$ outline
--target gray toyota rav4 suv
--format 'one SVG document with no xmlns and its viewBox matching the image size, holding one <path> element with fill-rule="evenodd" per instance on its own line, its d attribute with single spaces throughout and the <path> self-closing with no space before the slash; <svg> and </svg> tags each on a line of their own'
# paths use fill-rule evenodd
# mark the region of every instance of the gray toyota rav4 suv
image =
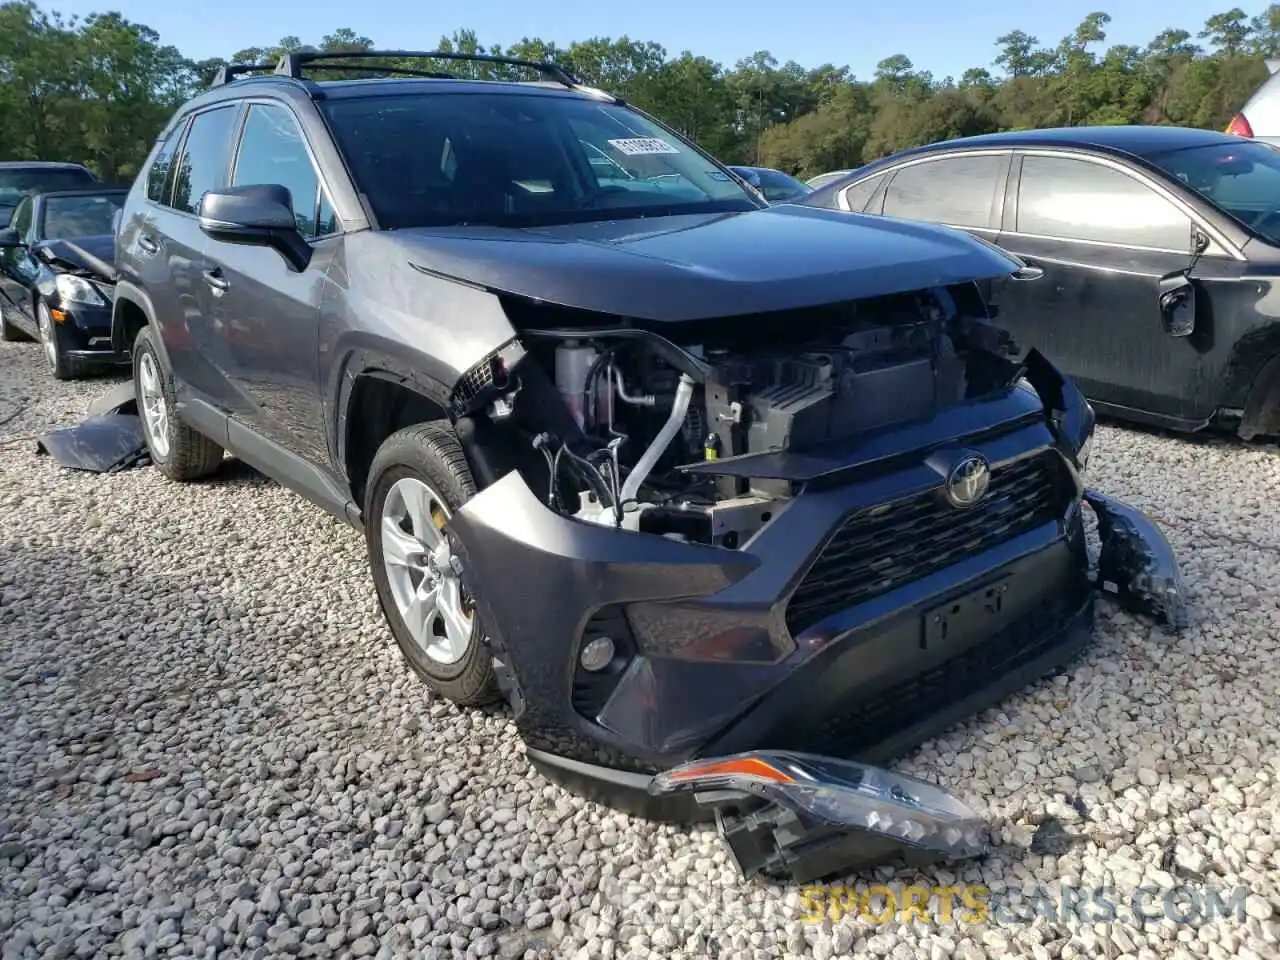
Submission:
<svg viewBox="0 0 1280 960">
<path fill-rule="evenodd" d="M 230 68 L 168 123 L 128 198 L 118 236 L 113 339 L 132 356 L 137 399 L 154 465 L 175 481 L 211 475 L 228 451 L 365 532 L 374 585 L 391 631 L 414 671 L 459 705 L 506 697 L 534 764 L 569 787 L 655 817 L 718 814 L 741 862 L 773 874 L 812 874 L 849 862 L 848 832 L 893 822 L 893 843 L 965 852 L 975 839 L 927 786 L 836 761 L 890 756 L 1062 663 L 1091 636 L 1095 591 L 1082 518 L 1087 501 L 1104 536 L 1096 573 L 1127 603 L 1174 620 L 1180 581 L 1166 542 L 1143 515 L 1084 487 L 1094 414 L 1077 390 L 1039 353 L 1023 354 L 995 324 L 978 286 L 993 277 L 1034 284 L 1034 271 L 992 246 L 947 228 L 764 202 L 727 168 L 651 117 L 547 64 L 399 52 L 350 55 L 291 53 L 278 64 Z M 457 79 L 437 65 L 460 60 L 539 76 L 530 81 Z"/>
</svg>

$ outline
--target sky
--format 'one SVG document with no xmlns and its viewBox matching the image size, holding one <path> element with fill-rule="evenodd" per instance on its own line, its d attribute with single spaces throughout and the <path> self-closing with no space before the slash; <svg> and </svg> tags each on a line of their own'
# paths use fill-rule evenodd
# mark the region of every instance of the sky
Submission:
<svg viewBox="0 0 1280 960">
<path fill-rule="evenodd" d="M 849 66 L 859 79 L 871 79 L 877 62 L 896 53 L 906 54 L 918 69 L 931 71 L 936 78 L 960 77 L 969 66 L 988 66 L 997 53 L 994 38 L 1019 28 L 1052 47 L 1094 9 L 1111 14 L 1106 43 L 1144 45 L 1167 26 L 1198 32 L 1207 17 L 1237 5 L 1227 0 L 1035 0 L 1021 5 L 990 0 L 919 0 L 888 2 L 860 0 L 807 0 L 793 5 L 782 0 L 733 0 L 729 3 L 692 4 L 686 0 L 643 0 L 633 3 L 605 3 L 564 0 L 554 3 L 478 0 L 447 4 L 392 0 L 176 0 L 46 0 L 41 5 L 69 15 L 116 9 L 132 21 L 148 25 L 192 59 L 225 56 L 250 46 L 269 45 L 290 34 L 312 44 L 333 30 L 347 25 L 384 48 L 435 49 L 440 36 L 461 28 L 475 29 L 481 44 L 510 44 L 528 35 L 564 44 L 595 35 L 657 41 L 673 56 L 687 49 L 728 65 L 765 48 L 782 64 L 791 59 L 808 68 L 830 63 Z M 1251 17 L 1266 7 L 1265 2 L 1240 4 Z"/>
</svg>

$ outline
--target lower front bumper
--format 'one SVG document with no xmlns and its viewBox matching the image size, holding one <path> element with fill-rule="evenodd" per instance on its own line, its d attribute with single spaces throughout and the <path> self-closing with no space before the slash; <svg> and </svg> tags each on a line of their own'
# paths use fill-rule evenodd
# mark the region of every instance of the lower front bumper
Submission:
<svg viewBox="0 0 1280 960">
<path fill-rule="evenodd" d="M 810 726 L 794 721 L 785 708 L 789 705 L 797 714 L 806 707 L 804 680 L 794 690 L 777 692 L 774 703 L 765 702 L 754 721 L 748 714 L 719 741 L 699 753 L 702 758 L 756 749 L 801 749 L 873 764 L 885 763 L 1068 664 L 1092 639 L 1094 623 L 1094 596 L 1091 590 L 1078 599 L 1078 605 L 1050 632 L 1034 636 L 1022 649 L 1023 655 L 1006 659 L 1003 673 L 996 669 L 983 685 L 952 696 L 941 695 L 930 710 L 919 712 L 914 721 L 900 727 L 888 727 L 882 735 L 851 750 L 843 750 L 828 737 L 817 741 Z M 698 805 L 688 793 L 654 795 L 650 791 L 654 776 L 586 762 L 529 746 L 525 747 L 531 763 L 541 774 L 572 792 L 636 816 L 664 822 L 697 822 L 712 819 L 715 810 Z M 881 702 L 891 702 L 906 692 L 890 685 L 867 695 Z M 762 721 L 775 706 L 782 715 L 768 730 L 761 729 Z M 1017 634 L 1010 633 L 1005 650 L 1014 645 Z M 856 722 L 857 716 L 827 717 Z"/>
<path fill-rule="evenodd" d="M 1091 639 L 1097 585 L 1175 628 L 1185 622 L 1184 589 L 1173 552 L 1157 527 L 1137 510 L 1089 490 L 1083 499 L 1098 517 L 1102 545 L 1096 583 L 1090 579 L 1082 507 L 992 549 L 800 631 L 789 650 L 779 652 L 782 612 L 776 599 L 761 603 L 760 583 L 770 584 L 772 552 L 703 548 L 567 520 L 544 508 L 512 474 L 459 512 L 450 528 L 466 576 L 515 564 L 523 573 L 503 594 L 504 618 L 496 619 L 481 590 L 476 597 L 513 700 L 518 725 L 534 768 L 576 793 L 649 819 L 686 822 L 715 818 L 741 870 L 792 880 L 818 879 L 866 863 L 897 859 L 912 863 L 974 855 L 976 814 L 957 802 L 921 806 L 921 797 L 947 795 L 864 764 L 885 762 L 1069 662 Z M 594 628 L 618 637 L 625 662 L 611 671 L 611 697 L 583 696 L 575 681 L 579 649 Z M 631 628 L 617 608 L 673 603 L 674 619 L 652 621 L 673 629 L 701 616 L 683 638 Z M 805 517 L 800 513 L 779 549 L 784 563 L 806 548 Z M 509 616 L 523 600 L 526 616 Z M 486 496 L 493 513 L 475 507 Z M 613 609 L 601 628 L 598 612 Z"/>
<path fill-rule="evenodd" d="M 119 357 L 111 342 L 111 308 L 105 306 L 78 304 L 60 304 L 52 308 L 52 317 L 61 329 L 67 344 L 63 351 L 65 356 L 88 362 L 111 364 L 127 362 L 127 358 Z"/>
</svg>

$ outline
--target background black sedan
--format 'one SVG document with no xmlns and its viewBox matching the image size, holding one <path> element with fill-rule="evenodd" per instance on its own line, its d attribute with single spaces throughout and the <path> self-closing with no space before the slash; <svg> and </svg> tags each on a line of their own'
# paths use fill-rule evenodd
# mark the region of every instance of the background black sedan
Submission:
<svg viewBox="0 0 1280 960">
<path fill-rule="evenodd" d="M 1246 438 L 1280 432 L 1280 150 L 1263 143 L 1201 129 L 1117 126 L 1012 132 L 964 138 L 914 149 L 877 161 L 815 191 L 800 203 L 933 222 L 960 227 L 1021 257 L 1041 277 L 1030 281 L 1006 281 L 991 293 L 1020 349 L 1038 348 L 1075 379 L 1100 412 L 1189 431 L 1227 422 Z"/>
<path fill-rule="evenodd" d="M 0 231 L 0 337 L 6 340 L 21 339 L 24 333 L 40 340 L 55 378 L 70 379 L 113 359 L 110 336 L 114 281 L 114 221 L 129 191 L 100 187 L 95 189 L 58 191 L 28 195 L 21 200 L 8 226 Z"/>
</svg>

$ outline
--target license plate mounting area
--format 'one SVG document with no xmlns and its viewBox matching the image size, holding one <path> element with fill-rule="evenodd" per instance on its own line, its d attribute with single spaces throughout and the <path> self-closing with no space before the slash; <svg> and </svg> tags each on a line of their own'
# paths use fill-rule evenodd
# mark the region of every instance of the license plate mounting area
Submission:
<svg viewBox="0 0 1280 960">
<path fill-rule="evenodd" d="M 1010 577 L 1003 577 L 926 611 L 920 644 L 922 649 L 938 648 L 947 644 L 955 635 L 970 633 L 977 630 L 989 631 L 998 629 L 1007 617 L 1007 597 L 1010 586 Z"/>
</svg>

